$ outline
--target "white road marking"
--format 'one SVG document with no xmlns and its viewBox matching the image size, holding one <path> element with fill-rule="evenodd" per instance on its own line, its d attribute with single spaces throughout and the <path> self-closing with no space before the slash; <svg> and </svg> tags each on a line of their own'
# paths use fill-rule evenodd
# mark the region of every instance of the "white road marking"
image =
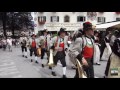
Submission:
<svg viewBox="0 0 120 90">
<path fill-rule="evenodd" d="M 19 71 L 16 71 L 16 72 L 4 73 L 0 73 L 0 76 L 2 76 L 14 74 L 19 74 Z"/>
<path fill-rule="evenodd" d="M 10 67 L 0 68 L 0 72 L 1 71 L 9 69 L 18 68 L 15 66 Z"/>
<path fill-rule="evenodd" d="M 5 63 L 1 65 L 0 66 L 1 67 L 12 65 L 16 65 L 15 64 L 14 62 L 9 62 L 11 63 Z"/>
<path fill-rule="evenodd" d="M 11 69 L 8 69 L 0 71 L 0 73 L 4 72 L 8 72 L 17 71 L 19 71 L 15 68 Z"/>
</svg>

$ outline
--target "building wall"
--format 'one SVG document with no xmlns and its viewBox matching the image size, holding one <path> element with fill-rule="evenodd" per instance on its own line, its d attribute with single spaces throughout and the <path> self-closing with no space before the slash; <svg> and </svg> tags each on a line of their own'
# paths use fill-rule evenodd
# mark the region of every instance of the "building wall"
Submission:
<svg viewBox="0 0 120 90">
<path fill-rule="evenodd" d="M 54 31 L 58 30 L 57 31 L 62 27 L 64 27 L 68 30 L 79 30 L 77 29 L 82 28 L 82 26 L 83 22 L 77 22 L 77 16 L 84 16 L 86 17 L 86 21 L 90 21 L 91 22 L 95 25 L 98 24 L 97 19 L 97 18 L 94 20 L 90 20 L 87 16 L 87 12 L 47 12 L 39 13 L 38 11 L 36 15 L 33 11 L 32 14 L 33 18 L 37 18 L 36 22 L 34 19 L 34 22 L 37 26 L 33 29 L 35 29 L 35 33 L 38 33 L 38 31 L 43 30 L 46 28 L 50 31 Z M 118 15 L 114 12 L 107 12 L 101 13 L 97 12 L 97 17 L 104 17 L 106 18 L 106 22 L 115 21 L 116 19 L 116 17 L 120 17 L 120 15 Z M 38 16 L 46 16 L 46 21 L 45 25 L 39 25 L 38 22 Z M 50 21 L 51 16 L 59 16 L 59 22 L 54 23 Z M 64 16 L 66 15 L 70 16 L 70 21 L 69 23 L 65 23 L 64 20 Z"/>
</svg>

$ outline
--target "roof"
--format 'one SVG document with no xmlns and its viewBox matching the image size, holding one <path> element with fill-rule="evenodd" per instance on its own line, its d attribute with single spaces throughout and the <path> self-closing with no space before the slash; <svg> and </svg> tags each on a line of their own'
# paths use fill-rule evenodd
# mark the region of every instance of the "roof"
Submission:
<svg viewBox="0 0 120 90">
<path fill-rule="evenodd" d="M 97 29 L 101 28 L 99 29 L 104 28 L 104 29 L 115 26 L 119 24 L 120 24 L 120 21 L 115 21 L 117 22 L 109 22 L 102 24 L 97 24 L 96 27 Z"/>
</svg>

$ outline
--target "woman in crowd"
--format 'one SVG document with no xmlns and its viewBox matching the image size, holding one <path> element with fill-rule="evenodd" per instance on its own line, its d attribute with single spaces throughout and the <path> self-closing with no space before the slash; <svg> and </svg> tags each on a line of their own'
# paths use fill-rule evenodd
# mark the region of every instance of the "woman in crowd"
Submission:
<svg viewBox="0 0 120 90">
<path fill-rule="evenodd" d="M 106 32 L 106 35 L 104 41 L 105 46 L 102 53 L 103 53 L 101 59 L 102 60 L 108 60 L 110 55 L 111 55 L 112 51 L 111 47 L 110 46 L 110 37 L 111 33 L 110 32 Z"/>
<path fill-rule="evenodd" d="M 116 71 L 120 66 L 120 29 L 116 36 L 117 37 L 113 45 L 113 49 L 114 48 L 112 53 L 107 63 L 107 64 L 105 72 L 105 77 L 111 78 L 112 76 L 112 78 L 115 77 L 119 77 L 120 79 L 120 76 L 118 74 L 119 71 L 118 70 L 116 74 L 116 72 L 112 73 L 111 74 L 111 70 L 116 68 Z M 114 75 L 115 75 L 115 76 L 114 77 Z"/>
<path fill-rule="evenodd" d="M 4 52 L 6 50 L 7 44 L 7 43 L 5 36 L 2 40 L 2 45 Z"/>
<path fill-rule="evenodd" d="M 94 34 L 94 43 L 95 41 L 94 48 L 94 56 L 93 60 L 94 58 L 94 62 L 96 65 L 100 65 L 100 51 L 99 44 L 100 46 L 99 41 L 99 39 L 98 34 L 99 36 L 99 31 L 95 31 Z"/>
</svg>

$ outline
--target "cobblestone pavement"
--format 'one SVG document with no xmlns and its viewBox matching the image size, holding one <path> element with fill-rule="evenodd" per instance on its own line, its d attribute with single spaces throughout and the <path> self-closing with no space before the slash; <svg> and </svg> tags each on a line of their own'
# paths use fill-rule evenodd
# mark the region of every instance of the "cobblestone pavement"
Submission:
<svg viewBox="0 0 120 90">
<path fill-rule="evenodd" d="M 40 62 L 41 61 L 39 58 L 39 64 L 33 63 L 35 62 L 31 63 L 30 61 L 29 52 L 28 50 L 28 58 L 23 58 L 22 56 L 21 49 L 20 47 L 14 48 L 16 47 L 13 47 L 13 51 L 11 52 L 7 51 L 9 50 L 3 51 L 4 50 L 0 49 L 0 78 L 61 78 L 62 76 L 62 68 L 60 61 L 55 69 L 57 76 L 55 77 L 51 75 L 51 71 L 46 67 L 42 68 Z M 100 78 L 104 76 L 104 73 L 106 66 L 107 61 L 100 61 L 101 65 L 100 66 L 94 65 L 95 74 L 96 78 Z M 66 59 L 67 65 L 67 70 L 66 74 L 68 78 L 73 78 L 75 74 L 75 70 L 71 69 L 71 64 L 72 66 L 71 61 L 70 63 L 67 55 Z M 47 60 L 46 59 L 46 55 L 43 60 L 44 64 L 46 64 Z"/>
</svg>

